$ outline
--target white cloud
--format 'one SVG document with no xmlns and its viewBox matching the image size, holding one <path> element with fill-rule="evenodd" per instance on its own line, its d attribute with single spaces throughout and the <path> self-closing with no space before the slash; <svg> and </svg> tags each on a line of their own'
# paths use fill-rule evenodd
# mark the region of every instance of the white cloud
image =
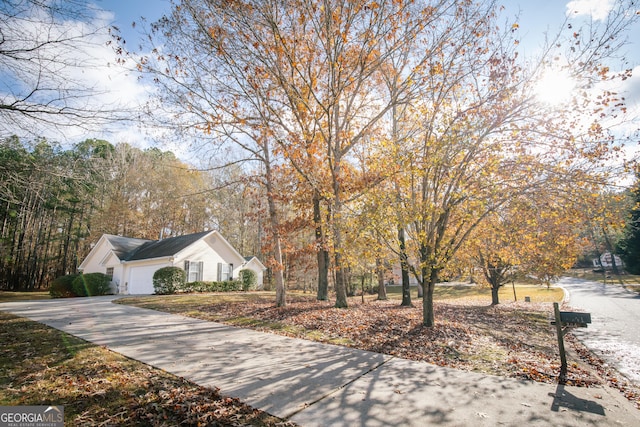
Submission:
<svg viewBox="0 0 640 427">
<path fill-rule="evenodd" d="M 571 0 L 566 6 L 567 12 L 567 16 L 586 15 L 590 15 L 592 19 L 596 21 L 601 20 L 605 20 L 614 6 L 616 0 Z"/>
</svg>

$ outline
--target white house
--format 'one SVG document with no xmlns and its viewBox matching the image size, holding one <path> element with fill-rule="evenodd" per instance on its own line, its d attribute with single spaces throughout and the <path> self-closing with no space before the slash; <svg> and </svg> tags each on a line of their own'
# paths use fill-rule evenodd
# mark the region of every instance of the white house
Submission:
<svg viewBox="0 0 640 427">
<path fill-rule="evenodd" d="M 598 258 L 592 259 L 593 267 L 596 268 L 612 269 L 614 260 L 617 268 L 624 268 L 623 263 L 621 259 L 618 255 L 613 255 L 609 252 L 605 252 Z"/>
<path fill-rule="evenodd" d="M 391 277 L 388 278 L 388 282 L 385 281 L 387 284 L 402 285 L 402 271 L 400 262 L 397 262 L 392 265 Z M 418 286 L 418 281 L 414 274 L 409 273 L 409 286 Z"/>
<path fill-rule="evenodd" d="M 153 275 L 160 267 L 177 266 L 186 270 L 188 282 L 201 281 L 226 281 L 238 277 L 239 271 L 246 268 L 255 271 L 257 278 L 257 287 L 262 289 L 265 266 L 255 257 L 245 259 L 218 231 L 208 231 L 155 241 L 104 234 L 79 266 L 79 270 L 85 273 L 101 272 L 111 277 L 117 294 L 150 294 L 154 293 L 153 282 Z"/>
</svg>

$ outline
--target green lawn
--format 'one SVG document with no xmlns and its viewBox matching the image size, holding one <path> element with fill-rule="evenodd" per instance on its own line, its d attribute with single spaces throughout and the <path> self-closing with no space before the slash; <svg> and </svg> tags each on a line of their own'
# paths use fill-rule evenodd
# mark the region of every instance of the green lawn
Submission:
<svg viewBox="0 0 640 427">
<path fill-rule="evenodd" d="M 491 292 L 489 288 L 478 285 L 454 284 L 443 283 L 436 286 L 434 293 L 435 300 L 447 300 L 464 298 L 477 299 L 486 299 L 489 303 L 491 300 Z M 524 297 L 528 296 L 532 302 L 547 302 L 562 301 L 563 293 L 561 289 L 553 287 L 549 289 L 543 286 L 524 284 L 516 284 L 516 295 L 518 301 L 524 301 Z M 17 301 L 51 299 L 49 292 L 18 292 L 0 291 L 0 303 L 4 302 Z M 219 295 L 227 302 L 236 302 L 250 300 L 260 300 L 266 298 L 273 298 L 274 292 L 264 291 L 245 293 L 225 293 Z M 500 289 L 499 298 L 501 302 L 507 302 L 514 301 L 513 287 L 509 285 Z M 401 286 L 387 286 L 388 297 L 392 299 L 401 299 Z M 198 304 L 198 294 L 190 294 L 190 296 L 182 295 L 183 304 L 187 305 Z M 304 293 L 297 291 L 289 291 L 289 295 L 294 295 L 312 297 L 316 294 L 310 292 Z M 416 287 L 411 287 L 411 293 L 412 299 L 418 299 Z M 367 295 L 367 299 L 373 297 Z"/>
<path fill-rule="evenodd" d="M 472 299 L 486 299 L 489 304 L 491 301 L 491 292 L 490 288 L 478 285 L 456 284 L 449 284 L 446 283 L 437 285 L 434 291 L 434 298 L 437 302 L 439 300 Z M 517 301 L 524 301 L 528 296 L 531 302 L 560 302 L 563 298 L 563 290 L 559 288 L 555 287 L 548 288 L 544 286 L 524 284 L 516 284 L 515 289 L 515 297 L 517 297 Z M 515 300 L 513 287 L 509 285 L 499 289 L 499 300 L 502 302 L 511 302 Z M 389 298 L 397 299 L 401 299 L 401 286 L 388 286 L 387 291 Z M 413 287 L 411 290 L 411 297 L 417 299 L 417 288 Z"/>
</svg>

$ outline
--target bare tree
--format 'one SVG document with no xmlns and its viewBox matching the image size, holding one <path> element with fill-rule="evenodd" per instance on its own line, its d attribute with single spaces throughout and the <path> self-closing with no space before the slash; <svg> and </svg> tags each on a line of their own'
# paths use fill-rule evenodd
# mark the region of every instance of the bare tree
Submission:
<svg viewBox="0 0 640 427">
<path fill-rule="evenodd" d="M 108 40 L 108 25 L 95 17 L 95 13 L 86 2 L 78 0 L 5 0 L 0 3 L 0 103 L 0 134 L 6 137 L 12 134 L 42 135 L 44 126 L 62 133 L 71 127 L 94 128 L 96 124 L 125 118 L 120 107 L 105 100 L 106 90 L 98 87 L 83 75 L 89 68 L 107 65 L 105 60 L 89 53 L 97 47 L 106 48 L 105 44 Z"/>
</svg>

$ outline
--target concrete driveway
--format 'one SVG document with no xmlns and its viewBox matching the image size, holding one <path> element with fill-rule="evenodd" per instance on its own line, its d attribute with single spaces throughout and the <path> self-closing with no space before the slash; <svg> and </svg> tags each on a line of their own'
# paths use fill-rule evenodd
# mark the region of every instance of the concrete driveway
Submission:
<svg viewBox="0 0 640 427">
<path fill-rule="evenodd" d="M 255 407 L 305 426 L 420 426 L 431 425 L 454 426 L 577 426 L 640 425 L 640 412 L 617 391 L 607 388 L 576 388 L 484 375 L 434 366 L 423 362 L 415 362 L 374 353 L 242 329 L 200 320 L 112 303 L 112 297 L 22 302 L 0 304 L 0 309 L 41 322 L 205 386 L 218 386 L 223 394 L 236 397 Z"/>
</svg>

